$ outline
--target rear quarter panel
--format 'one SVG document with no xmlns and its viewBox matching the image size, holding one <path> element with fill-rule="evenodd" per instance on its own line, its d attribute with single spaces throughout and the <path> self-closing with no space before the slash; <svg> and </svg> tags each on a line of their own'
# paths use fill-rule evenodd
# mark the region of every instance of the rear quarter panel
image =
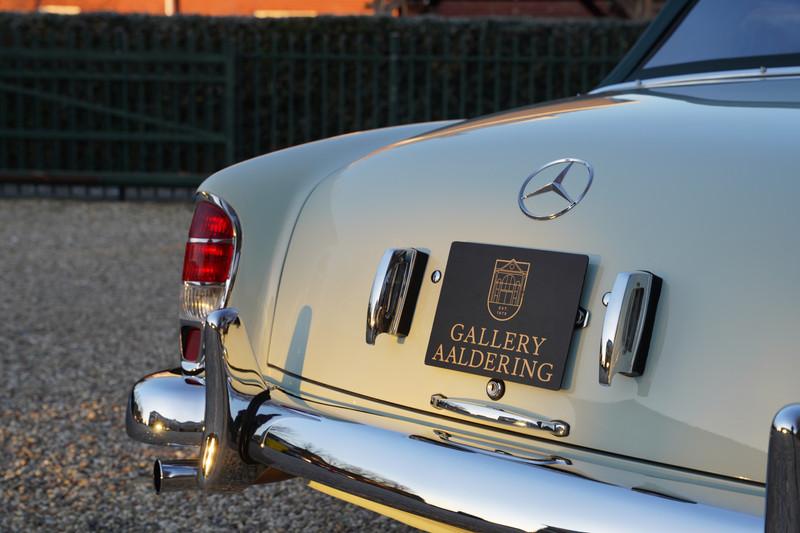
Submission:
<svg viewBox="0 0 800 533">
<path fill-rule="evenodd" d="M 247 327 L 250 350 L 237 351 L 243 360 L 231 362 L 237 367 L 266 373 L 266 357 L 279 284 L 284 261 L 297 218 L 306 200 L 317 185 L 328 176 L 380 147 L 441 127 L 452 122 L 433 122 L 359 132 L 298 146 L 248 160 L 217 172 L 200 185 L 199 190 L 215 194 L 225 199 L 233 208 L 240 220 L 242 228 L 242 244 L 240 261 L 228 306 L 237 307 Z"/>
</svg>

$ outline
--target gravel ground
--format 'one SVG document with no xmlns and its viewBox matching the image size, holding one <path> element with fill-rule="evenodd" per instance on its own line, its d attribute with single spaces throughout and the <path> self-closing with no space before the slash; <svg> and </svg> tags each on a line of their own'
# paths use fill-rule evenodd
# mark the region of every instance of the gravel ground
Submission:
<svg viewBox="0 0 800 533">
<path fill-rule="evenodd" d="M 190 204 L 117 203 L 44 200 L 0 200 L 0 314 L 6 322 L 0 329 L 0 531 L 177 530 L 359 531 L 368 530 L 409 531 L 405 526 L 309 489 L 300 479 L 249 489 L 239 495 L 205 495 L 197 493 L 174 493 L 157 496 L 151 491 L 151 470 L 153 457 L 179 457 L 179 452 L 134 443 L 124 432 L 124 410 L 130 385 L 143 374 L 177 365 L 177 300 L 183 245 L 191 216 Z"/>
</svg>

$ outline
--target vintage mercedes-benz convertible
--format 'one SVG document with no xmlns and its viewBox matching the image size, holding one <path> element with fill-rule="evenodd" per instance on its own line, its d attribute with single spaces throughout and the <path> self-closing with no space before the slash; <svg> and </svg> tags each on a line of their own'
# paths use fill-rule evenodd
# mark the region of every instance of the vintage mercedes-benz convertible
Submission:
<svg viewBox="0 0 800 533">
<path fill-rule="evenodd" d="M 299 475 L 330 493 L 425 528 L 514 531 L 800 531 L 800 368 L 798 309 L 800 203 L 800 3 L 796 0 L 684 0 L 670 3 L 601 87 L 586 95 L 466 121 L 416 124 L 350 134 L 257 157 L 219 172 L 200 185 L 183 267 L 180 367 L 148 375 L 132 387 L 126 431 L 139 442 L 196 447 L 195 460 L 154 463 L 155 490 L 234 491 Z"/>
</svg>

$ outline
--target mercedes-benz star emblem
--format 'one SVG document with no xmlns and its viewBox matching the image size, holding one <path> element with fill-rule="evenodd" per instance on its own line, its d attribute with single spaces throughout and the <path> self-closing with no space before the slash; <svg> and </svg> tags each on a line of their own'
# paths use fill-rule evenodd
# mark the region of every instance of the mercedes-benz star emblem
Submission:
<svg viewBox="0 0 800 533">
<path fill-rule="evenodd" d="M 583 159 L 565 158 L 548 163 L 529 176 L 524 182 L 520 190 L 518 201 L 521 211 L 527 216 L 536 220 L 551 220 L 562 215 L 576 206 L 586 195 L 593 181 L 593 167 Z M 526 192 L 528 185 L 538 177 L 544 179 L 544 175 L 556 173 L 555 177 L 530 192 Z M 567 187 L 564 183 L 567 178 L 571 185 Z M 543 195 L 547 196 L 530 200 Z M 551 172 L 544 172 L 552 168 Z"/>
</svg>

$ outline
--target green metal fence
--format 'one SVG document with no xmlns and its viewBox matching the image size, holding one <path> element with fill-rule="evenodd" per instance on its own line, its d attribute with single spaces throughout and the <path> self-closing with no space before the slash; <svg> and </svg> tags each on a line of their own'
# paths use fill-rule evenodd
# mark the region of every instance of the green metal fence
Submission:
<svg viewBox="0 0 800 533">
<path fill-rule="evenodd" d="M 305 29 L 300 22 L 248 23 L 242 20 L 180 19 L 165 24 L 164 19 L 138 17 L 135 25 L 117 16 L 97 30 L 96 20 L 88 17 L 64 23 L 47 17 L 38 27 L 23 19 L 0 19 L 0 30 L 7 30 L 0 41 L 0 181 L 12 182 L 87 183 L 127 185 L 194 186 L 211 173 L 233 162 L 291 145 L 346 132 L 403 123 L 472 116 L 587 91 L 609 71 L 642 29 L 641 25 L 617 23 L 563 24 L 504 22 L 425 21 L 417 24 L 389 19 L 360 19 L 355 32 L 340 19 L 315 20 Z"/>
</svg>

